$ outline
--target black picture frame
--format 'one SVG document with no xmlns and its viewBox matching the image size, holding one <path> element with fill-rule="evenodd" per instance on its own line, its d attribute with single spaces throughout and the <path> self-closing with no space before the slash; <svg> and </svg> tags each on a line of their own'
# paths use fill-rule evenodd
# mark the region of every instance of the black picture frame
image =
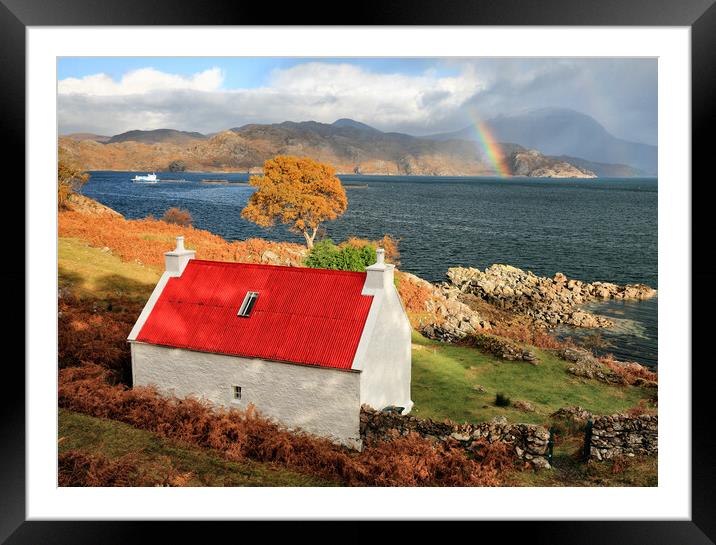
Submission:
<svg viewBox="0 0 716 545">
<path fill-rule="evenodd" d="M 309 7 L 304 3 L 274 5 L 254 2 L 191 2 L 184 0 L 57 0 L 51 3 L 39 0 L 0 0 L 0 69 L 2 122 L 6 139 L 3 151 L 6 166 L 16 176 L 25 150 L 25 31 L 28 26 L 134 25 L 247 25 L 270 24 L 313 25 L 319 23 L 334 25 L 487 25 L 684 26 L 692 29 L 692 178 L 704 182 L 700 186 L 684 179 L 685 191 L 690 185 L 692 202 L 692 286 L 713 286 L 716 276 L 710 267 L 713 232 L 709 213 L 713 183 L 708 175 L 709 135 L 715 117 L 713 100 L 716 95 L 716 8 L 713 0 L 467 0 L 439 2 L 428 0 L 406 0 L 364 1 L 348 6 L 341 4 Z M 708 316 L 708 297 L 695 298 L 685 290 L 692 303 L 692 361 L 703 361 L 704 365 L 692 366 L 692 517 L 690 521 L 657 521 L 481 522 L 499 534 L 530 542 L 569 543 L 593 543 L 704 544 L 716 542 L 716 479 L 713 389 L 709 376 L 711 363 L 705 350 L 708 320 L 697 318 Z M 0 541 L 10 544 L 33 543 L 125 543 L 150 539 L 155 526 L 161 525 L 162 541 L 204 539 L 216 530 L 208 522 L 166 524 L 159 522 L 55 522 L 25 521 L 25 426 L 24 371 L 17 365 L 18 358 L 6 357 L 6 385 L 0 397 L 3 411 L 0 421 Z M 14 309 L 11 321 L 18 337 L 25 333 L 20 290 L 15 287 L 22 285 L 26 294 L 24 259 L 25 245 L 18 235 L 21 219 L 6 211 L 0 217 L 4 233 L 15 233 L 5 250 L 14 256 L 14 266 L 0 269 L 7 303 Z M 25 203 L 24 189 L 15 186 L 16 198 Z M 686 366 L 692 362 L 668 362 Z M 24 208 L 12 206 L 21 215 Z"/>
</svg>

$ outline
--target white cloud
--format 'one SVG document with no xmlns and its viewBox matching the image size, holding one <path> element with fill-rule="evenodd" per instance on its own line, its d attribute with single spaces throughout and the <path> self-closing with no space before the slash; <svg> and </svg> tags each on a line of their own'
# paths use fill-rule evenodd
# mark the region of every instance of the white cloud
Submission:
<svg viewBox="0 0 716 545">
<path fill-rule="evenodd" d="M 150 93 L 154 91 L 187 90 L 206 91 L 215 91 L 219 89 L 223 81 L 222 71 L 218 68 L 212 68 L 188 77 L 163 72 L 150 68 L 144 68 L 127 72 L 120 81 L 116 81 L 106 74 L 98 74 L 86 76 L 82 78 L 68 78 L 58 81 L 58 93 L 62 95 L 77 94 L 91 96 L 121 96 Z"/>
<path fill-rule="evenodd" d="M 457 110 L 482 87 L 474 70 L 468 68 L 454 76 L 439 76 L 432 70 L 416 75 L 373 73 L 355 65 L 312 62 L 272 72 L 267 86 L 250 89 L 220 89 L 223 78 L 219 69 L 208 70 L 188 78 L 147 68 L 127 73 L 118 82 L 103 73 L 80 78 L 67 78 L 59 82 L 59 116 L 61 132 L 87 131 L 112 134 L 132 129 L 174 128 L 211 132 L 253 122 L 257 123 L 312 120 L 330 122 L 342 117 L 354 118 L 386 130 L 426 130 L 436 119 Z"/>
<path fill-rule="evenodd" d="M 298 65 L 289 69 L 274 72 L 270 86 L 276 93 L 293 97 L 297 115 L 307 119 L 316 119 L 316 112 L 322 117 L 321 121 L 332 121 L 340 117 L 354 117 L 385 128 L 409 124 L 415 125 L 428 124 L 438 111 L 443 115 L 462 106 L 470 97 L 480 90 L 482 86 L 474 71 L 466 68 L 457 76 L 437 76 L 433 70 L 416 75 L 372 73 L 351 64 L 332 64 L 315 62 Z"/>
<path fill-rule="evenodd" d="M 420 73 L 379 73 L 351 63 L 308 62 L 273 71 L 264 87 L 244 89 L 225 89 L 222 70 L 214 68 L 187 77 L 147 68 L 126 73 L 118 82 L 103 73 L 59 81 L 58 115 L 61 133 L 92 132 L 111 135 L 133 129 L 172 128 L 210 133 L 250 123 L 270 123 L 312 120 L 329 123 L 344 117 L 353 118 L 382 130 L 422 134 L 458 130 L 471 123 L 470 114 L 488 119 L 496 115 L 543 107 L 568 107 L 591 115 L 618 137 L 656 144 L 656 62 L 652 59 L 551 59 L 485 58 L 435 60 L 435 67 L 449 69 L 444 73 L 432 68 Z"/>
</svg>

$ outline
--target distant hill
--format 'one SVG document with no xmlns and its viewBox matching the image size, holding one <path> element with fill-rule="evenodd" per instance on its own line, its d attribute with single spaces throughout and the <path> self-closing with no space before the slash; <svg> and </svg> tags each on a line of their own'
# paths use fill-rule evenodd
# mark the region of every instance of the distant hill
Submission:
<svg viewBox="0 0 716 545">
<path fill-rule="evenodd" d="M 183 133 L 183 138 L 177 138 L 177 132 L 164 129 L 153 131 L 131 131 L 113 137 L 105 144 L 60 138 L 60 151 L 85 169 L 165 170 L 171 161 L 182 160 L 188 170 L 222 171 L 255 171 L 262 168 L 264 161 L 279 154 L 309 156 L 332 165 L 341 173 L 424 175 L 492 175 L 492 168 L 483 162 L 479 150 L 470 142 L 434 142 L 399 133 L 385 133 L 361 123 L 345 119 L 331 125 L 312 121 L 269 124 L 251 124 L 231 129 L 207 138 L 192 137 L 195 133 Z"/>
<path fill-rule="evenodd" d="M 340 173 L 421 175 L 488 175 L 493 172 L 482 160 L 480 153 L 471 142 L 432 142 L 401 133 L 386 133 L 362 123 L 347 119 L 342 119 L 330 124 L 311 121 L 298 122 L 288 121 L 270 125 L 252 124 L 229 130 L 238 137 L 231 153 L 233 160 L 226 166 L 245 167 L 260 167 L 264 160 L 279 154 L 310 156 L 318 160 L 332 164 Z M 223 140 L 230 140 L 224 132 Z"/>
<path fill-rule="evenodd" d="M 628 165 L 603 163 L 595 162 L 575 157 L 567 156 L 555 156 L 554 159 L 567 162 L 577 167 L 594 172 L 599 177 L 629 178 L 632 177 L 642 177 L 651 176 L 646 172 Z"/>
<path fill-rule="evenodd" d="M 108 136 L 99 135 L 91 133 L 71 133 L 73 134 L 62 135 L 62 137 L 71 139 L 77 141 L 88 140 L 98 142 L 106 142 L 112 138 Z"/>
<path fill-rule="evenodd" d="M 597 176 L 595 173 L 589 170 L 580 168 L 562 160 L 552 157 L 546 156 L 535 150 L 524 150 L 522 151 L 516 151 L 510 154 L 509 161 L 510 170 L 514 176 L 522 176 L 552 178 L 593 178 Z"/>
<path fill-rule="evenodd" d="M 335 127 L 348 127 L 369 132 L 373 133 L 382 132 L 368 125 L 351 119 L 345 118 L 340 118 L 331 124 Z"/>
<path fill-rule="evenodd" d="M 538 150 L 546 155 L 575 157 L 592 162 L 624 165 L 648 175 L 655 175 L 657 171 L 657 146 L 626 141 L 613 136 L 600 124 L 590 116 L 573 110 L 561 108 L 542 108 L 515 115 L 494 117 L 486 122 L 495 139 L 501 142 L 513 142 L 528 148 Z M 458 131 L 425 136 L 425 138 L 436 140 L 464 139 L 471 140 L 477 139 L 474 129 L 470 126 Z"/>
<path fill-rule="evenodd" d="M 104 142 L 109 144 L 130 141 L 151 144 L 162 143 L 183 144 L 199 140 L 203 140 L 208 137 L 198 132 L 189 132 L 170 129 L 157 129 L 155 130 L 132 130 L 111 137 Z"/>
<path fill-rule="evenodd" d="M 112 137 L 106 143 L 62 137 L 60 141 L 60 154 L 87 170 L 136 170 L 157 171 L 168 170 L 170 163 L 180 161 L 189 171 L 261 171 L 264 161 L 278 155 L 308 156 L 333 165 L 339 173 L 366 174 L 455 176 L 491 176 L 495 174 L 493 164 L 485 158 L 483 150 L 473 142 L 466 140 L 430 140 L 400 133 L 384 132 L 354 120 L 341 119 L 331 124 L 310 121 L 269 124 L 251 124 L 221 132 L 209 137 L 201 134 L 162 129 L 151 131 L 131 131 Z M 532 176 L 537 175 L 560 177 L 592 177 L 593 173 L 562 158 L 558 159 L 527 150 L 520 145 L 502 144 L 508 163 L 514 165 L 521 175 Z M 520 158 L 514 158 L 517 153 L 524 153 Z"/>
</svg>

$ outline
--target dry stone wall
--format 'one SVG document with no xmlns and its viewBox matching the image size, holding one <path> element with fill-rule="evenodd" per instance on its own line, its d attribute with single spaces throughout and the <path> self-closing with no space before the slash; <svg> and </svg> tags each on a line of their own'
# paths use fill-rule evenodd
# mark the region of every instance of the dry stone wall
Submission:
<svg viewBox="0 0 716 545">
<path fill-rule="evenodd" d="M 593 422 L 590 452 L 590 457 L 599 460 L 609 459 L 621 455 L 627 456 L 658 455 L 658 417 L 654 415 L 647 415 L 631 416 L 623 414 L 610 415 L 594 417 Z"/>
<path fill-rule="evenodd" d="M 428 419 L 420 419 L 414 416 L 375 410 L 365 405 L 361 408 L 360 425 L 361 438 L 367 443 L 377 440 L 389 440 L 394 437 L 408 434 L 412 431 L 426 438 L 441 442 L 451 442 L 469 451 L 477 449 L 476 440 L 485 439 L 490 442 L 500 441 L 510 444 L 516 458 L 529 463 L 536 468 L 550 468 L 547 458 L 549 432 L 543 427 L 538 425 L 509 423 L 505 417 L 498 417 L 491 422 L 478 424 L 458 424 L 449 420 L 438 422 Z"/>
<path fill-rule="evenodd" d="M 377 411 L 363 404 L 360 417 L 360 437 L 366 444 L 378 440 L 387 440 L 414 432 L 424 437 L 435 441 L 459 446 L 469 452 L 478 448 L 476 441 L 484 439 L 490 442 L 500 441 L 509 444 L 516 459 L 524 461 L 539 469 L 551 467 L 548 461 L 549 432 L 545 427 L 531 424 L 509 423 L 505 417 L 498 417 L 489 422 L 477 424 L 461 424 L 448 420 L 438 422 L 431 419 L 420 419 L 412 415 L 402 415 L 396 412 Z M 633 416 L 622 414 L 595 416 L 580 407 L 567 407 L 552 414 L 554 418 L 567 418 L 583 424 L 591 419 L 593 423 L 590 444 L 590 458 L 596 460 L 607 460 L 619 456 L 654 456 L 658 454 L 658 417 L 654 415 L 643 415 Z"/>
</svg>

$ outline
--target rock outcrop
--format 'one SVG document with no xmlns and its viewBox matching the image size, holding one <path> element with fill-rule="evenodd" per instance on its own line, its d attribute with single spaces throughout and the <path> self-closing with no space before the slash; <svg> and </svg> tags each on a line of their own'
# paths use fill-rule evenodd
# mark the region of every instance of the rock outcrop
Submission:
<svg viewBox="0 0 716 545">
<path fill-rule="evenodd" d="M 614 324 L 610 319 L 580 310 L 580 306 L 590 301 L 612 299 L 646 299 L 654 296 L 657 292 L 651 287 L 641 284 L 616 285 L 612 283 L 598 282 L 588 283 L 573 279 L 568 279 L 563 273 L 556 273 L 553 278 L 540 277 L 531 272 L 507 265 L 496 264 L 482 271 L 478 269 L 457 267 L 448 269 L 447 275 L 449 280 L 446 289 L 453 287 L 461 292 L 475 295 L 497 307 L 525 315 L 549 327 L 565 324 L 581 327 L 610 327 Z"/>
<path fill-rule="evenodd" d="M 549 178 L 594 178 L 598 176 L 595 173 L 585 168 L 580 168 L 563 160 L 546 156 L 535 150 L 526 150 L 513 153 L 510 157 L 510 163 L 512 174 L 516 176 L 542 177 Z"/>
<path fill-rule="evenodd" d="M 116 211 L 92 199 L 77 193 L 72 193 L 68 196 L 66 206 L 67 210 L 89 215 L 98 215 L 115 217 L 119 218 L 123 218 L 123 215 Z"/>
<path fill-rule="evenodd" d="M 363 404 L 360 416 L 360 429 L 361 437 L 367 445 L 376 440 L 388 440 L 414 432 L 426 438 L 464 448 L 468 452 L 479 448 L 479 440 L 484 439 L 491 443 L 498 441 L 504 442 L 510 445 L 515 458 L 528 463 L 536 468 L 550 468 L 547 458 L 549 431 L 541 426 L 529 424 L 509 423 L 505 417 L 497 417 L 491 422 L 476 424 L 459 424 L 449 420 L 438 422 L 428 419 L 420 419 L 411 415 L 402 415 L 390 410 L 377 411 Z"/>
<path fill-rule="evenodd" d="M 499 358 L 510 361 L 525 361 L 536 365 L 538 361 L 537 357 L 533 351 L 522 347 L 513 341 L 508 339 L 486 334 L 476 334 L 468 337 L 466 341 L 472 346 L 478 348 L 482 351 L 496 356 Z"/>
<path fill-rule="evenodd" d="M 169 163 L 168 167 L 167 167 L 170 172 L 182 172 L 186 171 L 186 165 L 184 161 L 180 160 L 174 160 Z"/>
<path fill-rule="evenodd" d="M 576 376 L 590 379 L 594 379 L 607 384 L 626 384 L 627 382 L 623 375 L 614 372 L 600 362 L 587 350 L 579 348 L 565 348 L 556 352 L 558 356 L 572 364 L 567 369 L 568 372 Z"/>
<path fill-rule="evenodd" d="M 490 323 L 478 313 L 457 299 L 457 296 L 449 297 L 438 287 L 410 273 L 400 272 L 398 289 L 407 310 L 413 315 L 413 326 L 428 338 L 450 342 L 461 339 L 473 334 L 490 329 Z"/>
</svg>

